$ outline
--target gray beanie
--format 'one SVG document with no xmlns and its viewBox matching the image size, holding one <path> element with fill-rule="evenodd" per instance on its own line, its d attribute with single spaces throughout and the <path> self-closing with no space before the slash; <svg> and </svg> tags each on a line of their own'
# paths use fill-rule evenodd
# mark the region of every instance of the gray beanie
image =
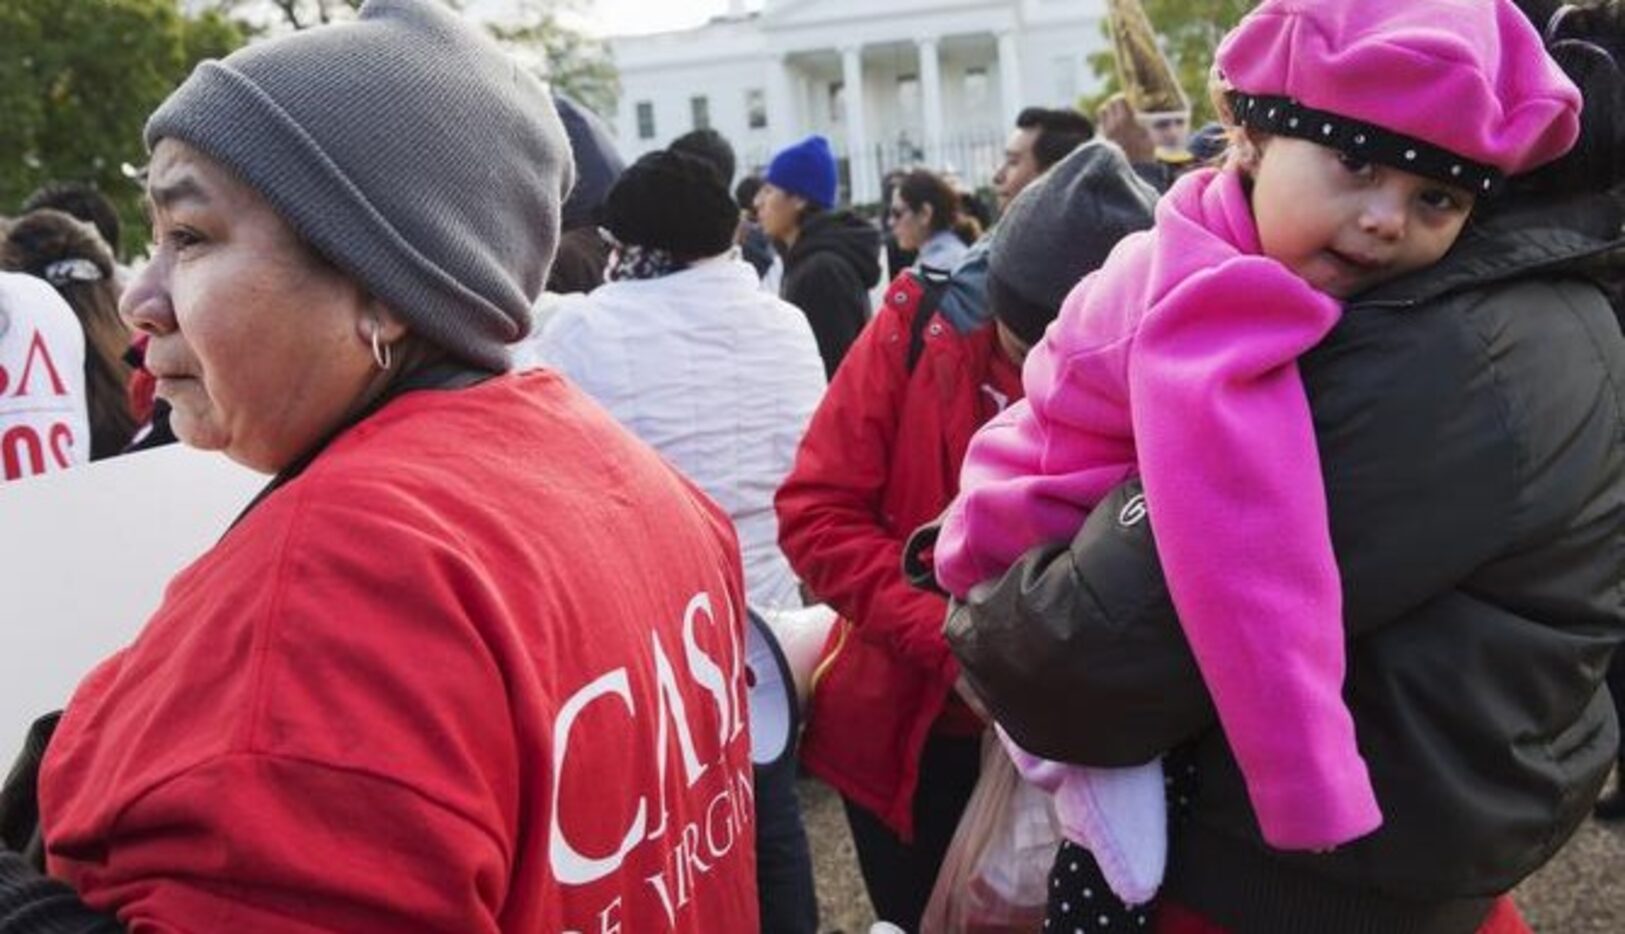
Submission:
<svg viewBox="0 0 1625 934">
<path fill-rule="evenodd" d="M 1008 206 L 996 229 L 988 261 L 988 291 L 993 314 L 1027 343 L 1036 343 L 1072 288 L 1083 278 L 1101 266 L 1112 249 L 1127 234 L 1151 227 L 1158 192 L 1139 178 L 1119 148 L 1098 139 L 1079 146 L 1023 190 Z"/>
<path fill-rule="evenodd" d="M 170 137 L 186 142 L 220 162 L 268 200 L 308 243 L 356 279 L 424 338 L 467 361 L 498 372 L 510 366 L 506 346 L 529 332 L 530 304 L 542 289 L 559 240 L 561 204 L 573 181 L 572 155 L 549 93 L 490 39 L 435 0 L 367 0 L 356 22 L 311 29 L 247 47 L 220 61 L 204 61 L 149 119 L 144 136 L 149 148 Z"/>
</svg>

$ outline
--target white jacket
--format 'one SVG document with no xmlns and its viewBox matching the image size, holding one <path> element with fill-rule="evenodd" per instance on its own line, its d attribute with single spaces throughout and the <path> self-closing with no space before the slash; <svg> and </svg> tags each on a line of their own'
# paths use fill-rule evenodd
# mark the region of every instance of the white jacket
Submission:
<svg viewBox="0 0 1625 934">
<path fill-rule="evenodd" d="M 85 375 L 85 339 L 80 323 L 63 298 L 45 281 L 20 273 L 0 272 L 0 483 L 60 470 L 89 461 L 90 446 Z"/>
<path fill-rule="evenodd" d="M 800 607 L 798 583 L 778 546 L 773 496 L 792 466 L 796 449 L 825 386 L 823 367 L 811 328 L 798 308 L 762 291 L 754 269 L 738 259 L 716 258 L 660 279 L 612 282 L 558 308 L 533 346 L 541 361 L 567 375 L 714 499 L 732 518 L 740 537 L 748 602 L 759 609 Z"/>
</svg>

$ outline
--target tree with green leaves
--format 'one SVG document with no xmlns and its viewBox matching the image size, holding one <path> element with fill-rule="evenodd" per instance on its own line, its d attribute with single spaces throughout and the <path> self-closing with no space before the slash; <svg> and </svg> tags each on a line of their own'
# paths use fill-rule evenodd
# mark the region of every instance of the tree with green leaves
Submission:
<svg viewBox="0 0 1625 934">
<path fill-rule="evenodd" d="M 520 0 L 512 6 L 510 19 L 487 24 L 490 32 L 521 61 L 531 68 L 543 81 L 604 116 L 613 112 L 619 92 L 619 80 L 606 44 L 573 28 L 561 18 L 561 13 L 580 10 L 585 0 Z M 280 26 L 301 29 L 352 17 L 365 0 L 267 0 L 279 14 Z M 217 5 L 241 8 L 253 0 L 217 0 Z M 454 8 L 464 9 L 467 0 L 441 0 Z"/>
<path fill-rule="evenodd" d="M 88 181 L 110 196 L 129 230 L 145 230 L 139 219 L 139 188 L 124 175 L 120 166 L 147 161 L 141 134 L 146 118 L 203 58 L 224 56 L 248 38 L 243 25 L 215 11 L 186 16 L 177 0 L 0 0 L 0 108 L 4 129 L 0 134 L 0 215 L 11 214 L 30 193 L 48 181 Z"/>
<path fill-rule="evenodd" d="M 546 2 L 531 1 L 520 4 L 520 17 L 511 23 L 490 25 L 491 33 L 522 61 L 526 62 L 542 80 L 606 118 L 614 113 L 620 89 L 618 76 L 607 44 L 566 25 L 559 17 L 561 11 L 579 6 L 579 0 L 553 0 Z"/>
<path fill-rule="evenodd" d="M 346 9 L 352 12 L 359 10 L 362 0 L 270 0 L 294 29 L 302 29 L 310 26 L 326 24 L 332 22 L 335 15 Z"/>
<path fill-rule="evenodd" d="M 1142 5 L 1192 107 L 1192 127 L 1198 126 L 1215 117 L 1207 92 L 1208 76 L 1218 44 L 1227 33 L 1259 0 L 1142 0 Z M 1122 89 L 1112 49 L 1089 56 L 1089 63 L 1095 74 L 1105 80 L 1099 93 L 1080 102 L 1080 108 L 1091 115 L 1106 98 Z"/>
</svg>

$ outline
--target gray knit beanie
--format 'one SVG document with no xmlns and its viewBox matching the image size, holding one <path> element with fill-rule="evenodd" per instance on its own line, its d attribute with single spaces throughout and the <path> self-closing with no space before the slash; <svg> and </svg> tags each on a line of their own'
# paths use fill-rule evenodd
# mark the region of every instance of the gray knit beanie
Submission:
<svg viewBox="0 0 1625 934">
<path fill-rule="evenodd" d="M 1072 288 L 1084 277 L 1101 266 L 1112 249 L 1126 234 L 1151 227 L 1158 192 L 1139 178 L 1119 148 L 1098 139 L 1079 146 L 1022 191 L 1011 203 L 997 225 L 988 261 L 988 291 L 993 314 L 1027 343 L 1036 343 Z"/>
<path fill-rule="evenodd" d="M 186 142 L 222 163 L 258 192 L 318 251 L 354 277 L 424 338 L 467 361 L 498 372 L 510 366 L 506 346 L 528 333 L 530 304 L 542 288 L 559 240 L 561 204 L 573 181 L 572 155 L 550 96 L 541 84 L 483 34 L 437 0 L 367 0 L 355 22 L 312 29 L 246 47 L 220 61 L 204 61 L 149 119 L 144 136 L 149 149 L 168 136 Z"/>
</svg>

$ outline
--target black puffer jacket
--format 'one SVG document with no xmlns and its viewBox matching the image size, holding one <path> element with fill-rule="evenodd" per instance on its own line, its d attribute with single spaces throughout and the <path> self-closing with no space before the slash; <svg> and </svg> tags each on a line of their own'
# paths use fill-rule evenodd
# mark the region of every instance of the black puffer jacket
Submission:
<svg viewBox="0 0 1625 934">
<path fill-rule="evenodd" d="M 1386 821 L 1378 833 L 1328 855 L 1283 854 L 1264 847 L 1238 770 L 1213 719 L 1163 586 L 1147 525 L 1122 507 L 1133 490 L 1121 490 L 1100 507 L 1071 546 L 1037 550 L 950 617 L 949 637 L 971 681 L 1015 739 L 1046 756 L 1097 765 L 1142 762 L 1191 737 L 1202 785 L 1191 825 L 1174 840 L 1165 894 L 1234 930 L 1249 932 L 1471 932 L 1490 902 L 1550 858 L 1581 822 L 1606 778 L 1620 737 L 1602 677 L 1625 631 L 1625 344 L 1605 292 L 1586 276 L 1612 271 L 1621 217 L 1609 202 L 1506 210 L 1470 229 L 1443 263 L 1352 302 L 1332 336 L 1300 362 L 1313 405 L 1351 639 L 1346 694 Z"/>
<path fill-rule="evenodd" d="M 871 315 L 868 291 L 878 283 L 880 271 L 880 235 L 874 226 L 849 212 L 818 213 L 806 220 L 797 239 L 784 258 L 785 267 L 780 293 L 782 298 L 801 309 L 810 321 L 828 377 L 832 376 L 846 352 Z"/>
</svg>

